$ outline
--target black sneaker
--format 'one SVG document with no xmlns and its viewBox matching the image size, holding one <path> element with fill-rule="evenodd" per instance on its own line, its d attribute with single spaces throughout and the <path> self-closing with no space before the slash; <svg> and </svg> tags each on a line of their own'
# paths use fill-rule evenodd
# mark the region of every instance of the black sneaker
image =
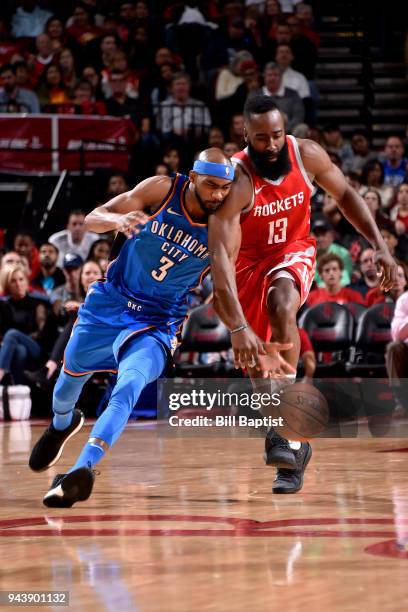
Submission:
<svg viewBox="0 0 408 612">
<path fill-rule="evenodd" d="M 307 442 L 302 442 L 300 449 L 296 451 L 292 451 L 296 459 L 297 465 L 297 469 L 293 470 L 283 469 L 277 469 L 277 475 L 272 487 L 272 492 L 276 494 L 286 494 L 299 492 L 303 485 L 303 474 L 312 455 L 312 450 L 310 444 Z"/>
<path fill-rule="evenodd" d="M 64 430 L 59 430 L 55 429 L 52 422 L 37 442 L 32 450 L 29 461 L 29 465 L 32 470 L 38 472 L 46 470 L 58 461 L 62 453 L 64 446 L 68 440 L 78 432 L 82 428 L 85 419 L 83 414 L 79 409 L 74 409 L 72 421 L 70 426 Z"/>
<path fill-rule="evenodd" d="M 43 498 L 43 504 L 48 507 L 56 507 L 65 508 L 70 507 L 75 503 L 79 501 L 84 501 L 88 499 L 92 491 L 95 478 L 95 474 L 93 470 L 87 467 L 81 467 L 70 473 L 57 475 L 54 479 L 50 489 Z"/>
<path fill-rule="evenodd" d="M 264 460 L 267 465 L 292 470 L 296 470 L 297 466 L 296 459 L 293 451 L 290 447 L 288 441 L 280 436 L 274 431 L 272 430 L 267 433 L 265 441 L 265 445 Z"/>
</svg>

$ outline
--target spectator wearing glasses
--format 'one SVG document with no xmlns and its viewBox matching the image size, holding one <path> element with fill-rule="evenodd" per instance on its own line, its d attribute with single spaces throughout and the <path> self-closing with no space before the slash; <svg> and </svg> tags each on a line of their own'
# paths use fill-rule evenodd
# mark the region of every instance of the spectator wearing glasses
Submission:
<svg viewBox="0 0 408 612">
<path fill-rule="evenodd" d="M 350 287 L 358 292 L 365 298 L 370 289 L 377 287 L 379 283 L 378 271 L 375 262 L 375 251 L 371 248 L 366 248 L 361 254 L 359 262 L 359 271 L 361 276 L 356 282 L 351 284 Z"/>
</svg>

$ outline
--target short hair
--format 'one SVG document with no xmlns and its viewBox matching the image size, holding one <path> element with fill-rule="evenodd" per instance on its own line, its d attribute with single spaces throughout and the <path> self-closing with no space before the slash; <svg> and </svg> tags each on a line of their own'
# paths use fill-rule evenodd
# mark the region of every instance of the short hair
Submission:
<svg viewBox="0 0 408 612">
<path fill-rule="evenodd" d="M 274 61 L 272 61 L 265 64 L 263 72 L 265 73 L 268 70 L 275 70 L 282 74 L 282 70 L 280 66 Z"/>
<path fill-rule="evenodd" d="M 275 54 L 276 57 L 277 50 L 280 48 L 278 47 L 288 47 L 293 54 L 293 50 L 291 44 L 288 42 L 281 42 L 283 43 L 279 43 L 276 45 Z"/>
<path fill-rule="evenodd" d="M 50 242 L 46 241 L 46 242 L 40 244 L 39 250 L 40 249 L 44 246 L 51 246 L 55 251 L 57 255 L 59 255 L 59 251 L 58 247 L 54 244 Z"/>
<path fill-rule="evenodd" d="M 72 216 L 86 216 L 86 213 L 81 209 L 72 209 L 69 213 L 68 219 Z"/>
<path fill-rule="evenodd" d="M 320 256 L 317 263 L 317 266 L 319 274 L 321 275 L 323 268 L 329 263 L 333 261 L 337 262 L 341 271 L 345 270 L 344 269 L 344 263 L 341 257 L 335 253 L 328 252 Z"/>
<path fill-rule="evenodd" d="M 369 142 L 371 141 L 370 136 L 367 130 L 361 129 L 357 129 L 352 132 L 351 137 L 352 138 L 355 136 L 362 136 Z"/>
<path fill-rule="evenodd" d="M 23 67 L 27 69 L 28 69 L 27 63 L 25 61 L 21 60 L 14 62 L 12 65 L 17 73 L 18 68 L 22 68 Z"/>
<path fill-rule="evenodd" d="M 84 86 L 84 85 L 92 91 L 92 85 L 89 80 L 85 79 L 81 79 L 77 81 L 77 82 L 74 89 L 76 90 L 80 87 Z"/>
<path fill-rule="evenodd" d="M 33 233 L 32 231 L 28 229 L 22 228 L 15 234 L 14 241 L 17 237 L 21 236 L 28 237 L 30 238 L 32 242 L 35 242 Z"/>
<path fill-rule="evenodd" d="M 171 80 L 171 83 L 173 83 L 177 80 L 179 80 L 183 79 L 191 83 L 191 79 L 190 75 L 186 72 L 182 71 L 177 71 L 173 76 Z"/>
<path fill-rule="evenodd" d="M 403 145 L 403 140 L 404 140 L 402 135 L 397 133 L 391 133 L 387 136 L 386 140 L 385 145 L 387 145 L 387 141 L 388 143 L 389 139 L 394 138 L 398 139 Z"/>
<path fill-rule="evenodd" d="M 346 173 L 346 175 L 350 180 L 358 182 L 361 184 L 362 184 L 362 179 L 361 175 L 357 172 L 350 170 L 350 171 Z"/>
<path fill-rule="evenodd" d="M 278 106 L 276 104 L 271 97 L 263 94 L 255 94 L 248 97 L 245 103 L 243 111 L 244 117 L 247 119 L 249 119 L 251 115 L 257 114 L 261 114 L 266 113 L 270 111 L 279 110 Z"/>
<path fill-rule="evenodd" d="M 8 71 L 11 71 L 15 76 L 16 74 L 16 69 L 15 65 L 8 63 L 10 64 L 4 64 L 4 65 L 0 67 L 0 74 L 2 74 Z"/>
</svg>

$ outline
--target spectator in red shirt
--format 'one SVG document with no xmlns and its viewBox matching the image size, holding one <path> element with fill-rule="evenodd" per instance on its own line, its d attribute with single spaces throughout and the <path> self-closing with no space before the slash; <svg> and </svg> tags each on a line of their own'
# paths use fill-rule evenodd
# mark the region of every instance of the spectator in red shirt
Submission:
<svg viewBox="0 0 408 612">
<path fill-rule="evenodd" d="M 32 236 L 29 232 L 22 230 L 14 237 L 14 250 L 22 257 L 26 257 L 29 263 L 30 271 L 31 269 L 30 281 L 36 277 L 41 271 L 39 256 L 39 252 Z"/>
<path fill-rule="evenodd" d="M 39 87 L 37 92 L 41 105 L 45 105 L 49 104 L 53 105 L 58 104 L 63 104 L 69 102 L 69 100 L 66 89 L 63 82 L 61 69 L 56 65 L 52 64 L 47 66 L 41 79 L 41 86 Z"/>
<path fill-rule="evenodd" d="M 301 26 L 301 32 L 311 40 L 314 44 L 317 49 L 320 47 L 320 37 L 316 32 L 314 28 L 314 24 L 313 7 L 310 5 L 302 2 L 296 5 L 296 17 L 300 20 Z"/>
<path fill-rule="evenodd" d="M 81 114 L 88 115 L 99 115 L 101 116 L 106 115 L 106 106 L 104 102 L 100 100 L 95 100 L 91 83 L 85 79 L 81 79 L 78 83 L 74 91 L 73 104 L 79 108 Z"/>
<path fill-rule="evenodd" d="M 348 287 L 341 287 L 341 278 L 344 266 L 343 261 L 339 256 L 333 253 L 327 253 L 319 257 L 317 266 L 321 278 L 324 283 L 324 287 L 314 290 L 310 293 L 306 303 L 311 306 L 326 302 L 336 302 L 340 304 L 351 302 L 356 302 L 365 305 L 364 301 L 360 293 Z"/>
<path fill-rule="evenodd" d="M 45 32 L 49 37 L 51 41 L 51 46 L 54 52 L 59 52 L 62 48 L 68 44 L 68 37 L 65 32 L 64 24 L 63 24 L 62 20 L 55 16 L 52 16 L 47 22 Z"/>
<path fill-rule="evenodd" d="M 38 52 L 36 56 L 31 56 L 28 61 L 28 65 L 31 73 L 31 84 L 35 89 L 45 71 L 46 68 L 54 62 L 54 53 L 50 37 L 44 33 L 36 37 L 36 48 Z"/>
<path fill-rule="evenodd" d="M 122 50 L 118 49 L 115 53 L 112 60 L 111 69 L 112 70 L 102 70 L 102 89 L 106 98 L 108 98 L 113 94 L 109 83 L 111 71 L 116 69 L 123 73 L 126 83 L 126 95 L 130 98 L 139 98 L 139 80 L 135 72 L 130 70 L 126 53 Z"/>
<path fill-rule="evenodd" d="M 267 38 L 273 39 L 276 37 L 276 33 L 278 26 L 282 20 L 282 12 L 280 4 L 278 0 L 268 0 L 265 4 L 263 19 L 264 36 L 267 40 Z"/>
<path fill-rule="evenodd" d="M 63 82 L 68 91 L 71 93 L 73 92 L 78 80 L 76 72 L 75 60 L 72 51 L 68 48 L 63 48 L 60 53 L 58 60 L 59 66 L 61 70 Z"/>
<path fill-rule="evenodd" d="M 300 344 L 300 356 L 303 362 L 304 370 L 304 377 L 303 382 L 310 382 L 313 378 L 316 368 L 316 359 L 312 344 L 309 337 L 307 333 L 303 328 L 299 328 Z"/>
<path fill-rule="evenodd" d="M 104 99 L 103 93 L 101 87 L 101 75 L 92 65 L 88 65 L 83 68 L 82 75 L 82 79 L 84 79 L 91 83 L 93 96 L 97 99 Z"/>
<path fill-rule="evenodd" d="M 408 266 L 403 262 L 398 262 L 397 280 L 393 288 L 387 293 L 383 291 L 378 287 L 371 289 L 366 296 L 366 302 L 368 307 L 369 307 L 375 304 L 391 301 L 395 303 L 398 298 L 404 293 L 407 288 L 408 280 Z"/>
<path fill-rule="evenodd" d="M 89 9 L 84 4 L 78 5 L 74 9 L 72 16 L 72 24 L 67 29 L 67 34 L 75 39 L 78 44 L 82 46 L 86 46 L 91 41 L 101 34 L 101 29 L 93 24 Z"/>
</svg>

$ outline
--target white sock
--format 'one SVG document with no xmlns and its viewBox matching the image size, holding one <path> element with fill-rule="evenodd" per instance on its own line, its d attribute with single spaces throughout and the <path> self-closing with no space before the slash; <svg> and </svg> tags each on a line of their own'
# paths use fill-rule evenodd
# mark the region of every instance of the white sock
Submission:
<svg viewBox="0 0 408 612">
<path fill-rule="evenodd" d="M 295 451 L 300 449 L 301 445 L 301 442 L 299 441 L 290 441 L 288 440 L 290 448 Z"/>
</svg>

